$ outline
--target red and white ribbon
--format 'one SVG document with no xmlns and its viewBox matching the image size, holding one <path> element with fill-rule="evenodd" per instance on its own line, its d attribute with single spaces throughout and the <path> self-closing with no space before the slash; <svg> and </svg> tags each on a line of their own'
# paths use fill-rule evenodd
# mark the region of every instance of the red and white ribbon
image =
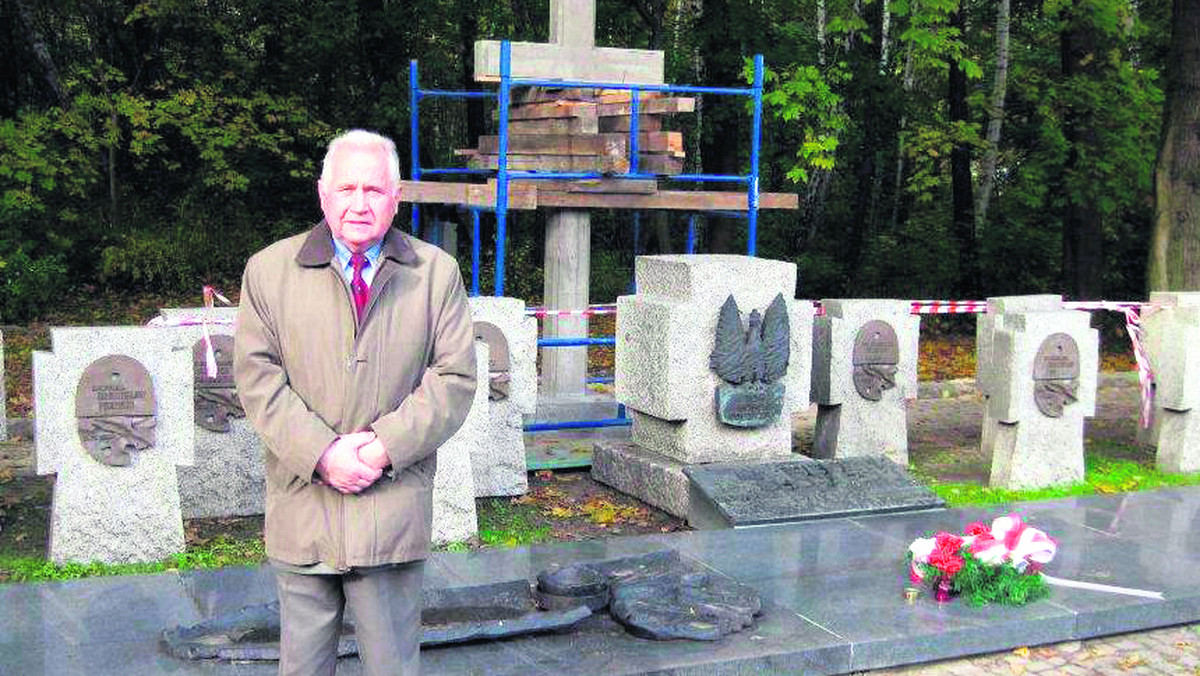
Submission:
<svg viewBox="0 0 1200 676">
<path fill-rule="evenodd" d="M 1151 420 L 1155 389 L 1154 385 L 1155 377 L 1151 367 L 1148 351 L 1145 346 L 1145 336 L 1139 311 L 1142 308 L 1128 307 L 1123 310 L 1126 320 L 1126 328 L 1131 341 L 1138 370 L 1139 386 L 1141 399 L 1140 422 L 1142 428 L 1148 428 Z M 1161 308 L 1148 304 L 1145 311 L 1154 312 Z"/>
<path fill-rule="evenodd" d="M 153 318 L 146 325 L 159 328 L 200 325 L 202 329 L 202 335 L 205 346 L 205 370 L 208 378 L 215 378 L 217 374 L 217 367 L 214 350 L 208 327 L 210 323 L 214 324 L 233 325 L 234 321 L 227 319 L 217 319 L 209 317 L 207 313 L 187 314 L 169 319 L 160 316 Z M 219 300 L 226 305 L 234 305 L 214 287 L 205 284 L 203 288 L 204 307 L 211 310 L 214 306 L 214 299 Z"/>
</svg>

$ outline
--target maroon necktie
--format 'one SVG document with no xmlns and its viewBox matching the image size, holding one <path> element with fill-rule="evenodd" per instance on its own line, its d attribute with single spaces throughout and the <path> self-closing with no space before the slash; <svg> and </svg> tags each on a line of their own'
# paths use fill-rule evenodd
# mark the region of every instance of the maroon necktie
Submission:
<svg viewBox="0 0 1200 676">
<path fill-rule="evenodd" d="M 365 255 L 360 254 L 352 254 L 350 260 L 353 270 L 353 275 L 351 283 L 352 294 L 356 309 L 356 317 L 360 322 L 369 297 L 369 288 L 362 276 L 362 271 L 367 262 Z"/>
</svg>

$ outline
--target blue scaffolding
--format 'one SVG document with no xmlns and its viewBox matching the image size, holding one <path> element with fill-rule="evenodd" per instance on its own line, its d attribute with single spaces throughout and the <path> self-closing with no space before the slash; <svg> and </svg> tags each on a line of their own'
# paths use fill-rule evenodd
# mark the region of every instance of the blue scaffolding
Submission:
<svg viewBox="0 0 1200 676">
<path fill-rule="evenodd" d="M 497 92 L 420 89 L 417 60 L 409 62 L 411 180 L 418 181 L 430 175 L 483 175 L 496 177 L 496 196 L 493 210 L 496 218 L 494 296 L 504 296 L 506 237 L 510 181 L 521 179 L 593 179 L 615 177 L 626 179 L 661 179 L 684 182 L 724 182 L 746 184 L 747 212 L 721 213 L 748 219 L 747 254 L 755 257 L 759 206 L 759 166 L 764 68 L 762 54 L 755 55 L 753 86 L 746 88 L 587 82 L 513 78 L 511 74 L 511 43 L 503 40 L 500 51 L 500 82 Z M 509 123 L 509 105 L 512 88 L 517 86 L 572 87 L 630 91 L 629 170 L 624 174 L 514 170 L 508 169 Z M 747 175 L 699 174 L 658 175 L 639 172 L 639 112 L 641 92 L 750 96 L 753 103 L 750 170 Z M 464 99 L 475 98 L 497 99 L 499 122 L 498 169 L 442 168 L 421 168 L 419 156 L 419 112 L 421 99 L 437 97 Z M 630 424 L 622 406 L 618 407 L 619 417 L 614 419 L 526 424 L 526 431 L 607 427 Z M 480 206 L 470 208 L 472 218 L 472 261 L 471 296 L 479 296 L 480 279 Z M 540 338 L 538 347 L 614 345 L 615 339 L 610 336 L 594 338 Z M 687 253 L 695 253 L 695 214 L 688 218 Z M 419 235 L 420 207 L 415 201 L 411 206 L 411 228 L 414 235 Z M 635 248 L 641 220 L 635 211 Z"/>
</svg>

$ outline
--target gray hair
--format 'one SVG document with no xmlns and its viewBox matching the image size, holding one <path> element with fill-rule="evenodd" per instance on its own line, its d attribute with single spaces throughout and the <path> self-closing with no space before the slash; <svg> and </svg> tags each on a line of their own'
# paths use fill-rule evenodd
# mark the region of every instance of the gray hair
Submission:
<svg viewBox="0 0 1200 676">
<path fill-rule="evenodd" d="M 344 147 L 365 148 L 382 148 L 386 152 L 389 174 L 394 184 L 398 184 L 401 177 L 398 156 L 394 142 L 388 137 L 369 131 L 361 129 L 352 129 L 337 136 L 329 142 L 323 161 L 321 178 L 322 182 L 328 180 L 331 172 L 331 157 L 340 149 Z"/>
</svg>

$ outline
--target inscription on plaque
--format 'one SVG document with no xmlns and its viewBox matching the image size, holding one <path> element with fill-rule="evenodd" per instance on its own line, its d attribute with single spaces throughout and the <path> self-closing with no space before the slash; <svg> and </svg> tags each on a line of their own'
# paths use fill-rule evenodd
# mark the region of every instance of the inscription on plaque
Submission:
<svg viewBox="0 0 1200 676">
<path fill-rule="evenodd" d="M 155 446 L 156 404 L 151 378 L 145 367 L 134 359 L 121 355 L 110 355 L 92 362 L 85 370 L 77 386 L 75 405 L 78 433 L 85 450 L 97 461 L 110 466 L 127 466 L 132 464 L 132 454 Z"/>
<path fill-rule="evenodd" d="M 476 340 L 482 340 L 489 348 L 489 400 L 496 401 L 505 399 L 509 396 L 511 376 L 511 364 L 507 341 L 502 331 L 492 323 L 477 320 L 474 324 L 474 335 Z"/>
<path fill-rule="evenodd" d="M 1033 372 L 1035 404 L 1040 412 L 1047 417 L 1057 418 L 1062 416 L 1064 407 L 1077 401 L 1080 370 L 1079 350 L 1076 341 L 1067 333 L 1056 333 L 1047 337 L 1040 346 L 1034 360 Z"/>
<path fill-rule="evenodd" d="M 716 413 L 719 422 L 735 427 L 754 428 L 770 424 L 778 418 L 782 410 L 784 386 L 779 380 L 786 374 L 790 356 L 790 329 L 787 308 L 782 294 L 778 294 L 763 313 L 753 309 L 747 320 L 748 326 L 743 327 L 740 311 L 731 293 L 720 309 L 713 351 L 710 357 L 710 366 L 720 378 L 730 384 L 717 386 L 715 393 Z"/>
<path fill-rule="evenodd" d="M 216 375 L 210 378 L 207 373 L 207 347 L 203 338 L 197 341 L 193 347 L 194 405 L 195 423 L 206 430 L 218 433 L 228 433 L 230 429 L 229 418 L 243 418 L 245 414 L 237 395 L 233 379 L 233 367 L 234 345 L 233 337 L 228 335 L 214 335 L 210 337 L 216 367 Z"/>
<path fill-rule="evenodd" d="M 856 335 L 852 355 L 852 377 L 855 388 L 862 398 L 872 401 L 880 401 L 884 391 L 895 387 L 895 379 L 898 371 L 899 355 L 898 338 L 892 326 L 883 320 L 872 320 L 863 325 Z"/>
</svg>

